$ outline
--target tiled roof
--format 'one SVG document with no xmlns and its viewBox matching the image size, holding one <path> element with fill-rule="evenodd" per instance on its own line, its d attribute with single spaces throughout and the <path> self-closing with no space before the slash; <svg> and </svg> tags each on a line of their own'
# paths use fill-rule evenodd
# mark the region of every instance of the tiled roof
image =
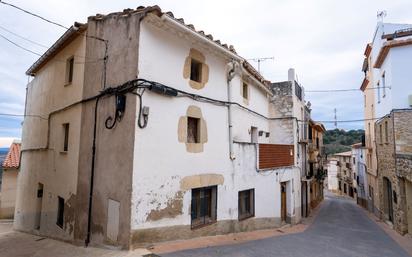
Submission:
<svg viewBox="0 0 412 257">
<path fill-rule="evenodd" d="M 242 60 L 243 64 L 243 68 L 249 72 L 252 76 L 268 88 L 269 88 L 270 81 L 265 80 L 263 76 L 248 62 L 242 57 L 238 55 L 233 46 L 223 43 L 219 40 L 213 38 L 212 34 L 206 34 L 204 31 L 195 29 L 194 25 L 190 24 L 186 24 L 183 18 L 176 18 L 172 12 L 163 12 L 159 6 L 155 5 L 153 6 L 147 6 L 149 7 L 140 6 L 135 9 L 125 9 L 121 12 L 115 12 L 104 15 L 102 14 L 98 14 L 89 17 L 89 19 L 96 20 L 102 20 L 116 16 L 126 16 L 135 13 L 152 13 L 160 17 L 164 15 L 167 16 L 203 37 L 219 47 L 221 47 L 237 56 Z M 87 25 L 78 23 L 76 22 L 74 26 L 68 31 L 35 63 L 29 69 L 26 73 L 28 75 L 35 75 L 35 72 L 50 59 L 45 57 L 53 56 L 63 47 L 68 44 L 67 40 L 68 41 L 73 39 L 73 35 L 77 35 L 80 33 L 77 31 L 73 32 L 72 30 L 78 26 L 82 28 L 82 29 L 86 29 Z M 65 37 L 66 33 L 69 35 Z"/>
<path fill-rule="evenodd" d="M 12 145 L 11 145 L 8 153 L 3 163 L 3 168 L 19 168 L 20 158 L 20 152 L 21 144 L 19 143 L 12 143 Z"/>
</svg>

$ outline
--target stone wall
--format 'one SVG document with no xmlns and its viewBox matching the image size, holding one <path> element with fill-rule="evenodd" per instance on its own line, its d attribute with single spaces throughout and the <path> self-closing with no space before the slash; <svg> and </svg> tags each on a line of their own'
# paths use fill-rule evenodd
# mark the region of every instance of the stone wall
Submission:
<svg viewBox="0 0 412 257">
<path fill-rule="evenodd" d="M 393 208 L 393 221 L 394 229 L 400 233 L 403 234 L 407 232 L 407 227 L 405 201 L 405 192 L 401 173 L 404 175 L 410 174 L 411 164 L 412 160 L 405 158 L 405 154 L 398 154 L 400 150 L 404 151 L 408 148 L 407 144 L 408 132 L 408 124 L 407 120 L 409 117 L 397 112 L 392 112 L 391 114 L 380 120 L 375 124 L 376 138 L 376 143 L 378 167 L 378 180 L 380 209 L 381 217 L 385 220 L 389 219 L 388 207 L 391 201 Z M 392 199 L 388 199 L 387 187 L 384 182 L 384 178 L 386 178 L 390 181 L 392 189 Z"/>
</svg>

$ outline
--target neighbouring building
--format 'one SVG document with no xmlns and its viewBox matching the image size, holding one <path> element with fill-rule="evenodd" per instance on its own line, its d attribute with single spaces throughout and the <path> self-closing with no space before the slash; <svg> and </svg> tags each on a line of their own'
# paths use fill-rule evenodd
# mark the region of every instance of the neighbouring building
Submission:
<svg viewBox="0 0 412 257">
<path fill-rule="evenodd" d="M 399 199 L 403 199 L 401 204 L 407 204 L 407 178 L 408 171 L 397 166 L 398 160 L 400 164 L 408 161 L 403 157 L 409 155 L 408 148 L 389 148 L 405 144 L 411 135 L 409 128 L 411 123 L 403 124 L 408 119 L 412 104 L 412 74 L 409 68 L 412 64 L 412 24 L 395 24 L 378 22 L 371 44 L 367 44 L 364 54 L 365 58 L 362 70 L 366 73 L 360 89 L 364 92 L 365 128 L 365 143 L 368 150 L 366 162 L 369 200 L 372 204 L 370 209 L 379 217 L 393 224 L 396 230 L 401 233 L 411 233 L 408 227 L 408 217 L 407 208 L 399 208 Z M 403 139 L 401 140 L 397 132 L 402 134 Z M 403 156 L 401 161 L 397 156 Z M 403 122 L 396 123 L 402 119 Z"/>
<path fill-rule="evenodd" d="M 332 192 L 335 193 L 340 193 L 339 189 L 338 170 L 339 170 L 338 163 L 338 159 L 336 158 L 332 158 L 332 157 L 328 159 L 327 168 L 327 189 Z"/>
<path fill-rule="evenodd" d="M 353 178 L 353 182 L 356 187 L 356 197 L 357 203 L 367 209 L 369 209 L 368 195 L 369 197 L 367 178 L 366 171 L 366 167 L 367 149 L 363 141 L 362 143 L 357 143 L 352 145 L 352 156 Z"/>
<path fill-rule="evenodd" d="M 105 15 L 98 14 L 88 18 L 87 24 L 76 23 L 28 69 L 27 74 L 34 78 L 28 85 L 26 109 L 27 114 L 23 126 L 22 152 L 14 225 L 15 229 L 60 239 L 77 244 L 110 245 L 127 249 L 160 241 L 182 239 L 266 228 L 278 227 L 286 223 L 296 224 L 302 217 L 301 177 L 312 179 L 307 168 L 307 123 L 310 112 L 303 99 L 303 88 L 296 83 L 293 69 L 289 73 L 289 81 L 281 88 L 265 80 L 245 59 L 238 55 L 234 49 L 191 25 L 154 5 Z M 310 200 L 310 184 L 304 190 Z"/>
<path fill-rule="evenodd" d="M 0 195 L 0 218 L 4 218 L 8 219 L 13 218 L 15 209 L 16 196 L 17 186 L 17 180 L 19 172 L 20 160 L 20 148 L 21 146 L 20 141 L 15 140 L 11 145 L 4 161 L 2 165 L 3 170 L 2 175 Z"/>
<path fill-rule="evenodd" d="M 301 189 L 301 217 L 307 217 L 310 213 L 311 209 L 315 208 L 319 202 L 323 199 L 323 162 L 324 158 L 323 143 L 323 133 L 326 131 L 323 125 L 310 119 L 311 107 L 310 102 L 306 103 L 304 89 L 296 80 L 295 70 L 291 68 L 288 72 L 288 81 L 272 83 L 271 88 L 274 96 L 271 100 L 271 104 L 275 107 L 270 109 L 271 116 L 276 117 L 271 124 L 271 131 L 277 135 L 276 139 L 284 138 L 280 143 L 293 143 L 296 154 L 297 165 L 300 171 Z M 289 117 L 293 117 L 293 119 L 284 119 Z M 293 138 L 289 137 L 293 134 Z"/>
<path fill-rule="evenodd" d="M 310 185 L 310 203 L 312 208 L 315 208 L 323 199 L 323 191 L 324 185 L 323 183 L 327 172 L 326 169 L 326 161 L 325 148 L 323 145 L 323 135 L 326 131 L 325 127 L 320 123 L 314 121 L 310 119 L 308 129 L 309 137 L 308 152 L 309 174 L 308 178 L 311 178 Z"/>
<path fill-rule="evenodd" d="M 378 177 L 378 185 L 380 189 L 379 196 L 381 205 L 380 208 L 383 219 L 392 223 L 395 230 L 402 234 L 408 233 L 412 235 L 412 128 L 411 124 L 412 118 L 412 109 L 406 109 L 402 110 L 394 110 L 383 118 L 379 119 L 376 123 L 376 134 L 377 136 L 376 145 L 378 165 L 379 170 Z"/>
<path fill-rule="evenodd" d="M 352 151 L 346 151 L 348 152 L 336 153 L 331 156 L 331 158 L 337 160 L 337 170 L 338 186 L 338 190 L 339 194 L 347 196 L 354 198 L 356 197 L 356 186 L 354 183 L 354 175 L 352 162 Z"/>
</svg>

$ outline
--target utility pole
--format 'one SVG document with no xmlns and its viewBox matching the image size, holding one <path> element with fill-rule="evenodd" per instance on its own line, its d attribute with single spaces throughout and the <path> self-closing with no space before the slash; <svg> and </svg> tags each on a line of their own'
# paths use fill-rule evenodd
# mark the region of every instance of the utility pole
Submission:
<svg viewBox="0 0 412 257">
<path fill-rule="evenodd" d="M 338 109 L 334 108 L 334 121 L 335 129 L 337 129 L 337 110 Z"/>
<path fill-rule="evenodd" d="M 260 63 L 263 61 L 270 60 L 274 60 L 274 57 L 264 57 L 260 58 L 257 58 L 247 59 L 258 63 L 258 71 L 260 74 Z"/>
</svg>

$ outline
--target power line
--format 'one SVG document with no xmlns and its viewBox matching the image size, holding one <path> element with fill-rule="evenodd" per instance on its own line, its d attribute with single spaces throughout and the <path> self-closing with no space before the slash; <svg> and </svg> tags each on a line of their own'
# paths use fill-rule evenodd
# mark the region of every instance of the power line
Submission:
<svg viewBox="0 0 412 257">
<path fill-rule="evenodd" d="M 27 115 L 22 114 L 18 114 L 4 113 L 0 113 L 0 116 L 4 116 L 17 117 L 34 117 L 46 120 L 48 120 L 48 119 L 40 115 L 35 115 L 25 114 Z"/>
<path fill-rule="evenodd" d="M 69 28 L 63 25 L 56 22 L 54 22 L 48 19 L 36 14 L 19 7 L 15 5 L 5 2 L 1 0 L 0 1 L 1 4 L 7 5 L 14 8 L 31 15 L 43 20 L 47 22 L 55 25 L 65 29 L 69 29 Z"/>
<path fill-rule="evenodd" d="M 11 31 L 7 29 L 0 25 L 0 29 L 1 29 L 15 36 L 27 41 L 31 43 L 39 46 L 45 48 L 49 48 L 49 47 L 39 43 L 31 40 L 18 34 Z"/>
<path fill-rule="evenodd" d="M 25 51 L 29 52 L 38 56 L 42 56 L 41 54 L 27 48 L 22 46 L 6 37 L 4 35 L 0 34 L 0 38 L 1 37 L 17 47 Z M 96 59 L 92 61 L 85 61 L 83 62 L 75 61 L 74 64 L 78 64 L 93 63 L 104 61 L 104 58 L 89 58 L 92 59 Z M 66 63 L 67 61 L 68 60 L 64 60 L 54 59 L 50 61 L 58 62 L 62 62 Z M 88 58 L 84 56 L 74 55 L 75 57 L 84 58 Z"/>
<path fill-rule="evenodd" d="M 319 93 L 336 92 L 340 92 L 357 91 L 361 91 L 360 89 L 356 89 L 352 88 L 353 89 L 339 89 L 321 90 L 305 90 L 305 94 L 306 92 L 313 93 Z M 365 88 L 365 90 L 384 89 L 385 88 L 392 89 L 389 87 L 368 87 L 370 88 Z"/>
<path fill-rule="evenodd" d="M 29 49 L 22 46 L 18 44 L 4 36 L 5 35 L 0 34 L 0 38 L 1 37 L 10 43 L 21 49 L 36 55 L 38 56 L 42 56 L 42 55 Z"/>
</svg>

